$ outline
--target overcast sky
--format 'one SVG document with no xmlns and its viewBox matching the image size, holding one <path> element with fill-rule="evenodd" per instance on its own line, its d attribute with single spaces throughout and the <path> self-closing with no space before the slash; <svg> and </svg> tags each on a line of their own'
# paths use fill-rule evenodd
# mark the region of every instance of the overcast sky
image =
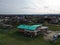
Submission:
<svg viewBox="0 0 60 45">
<path fill-rule="evenodd" d="M 0 14 L 60 14 L 60 0 L 0 0 Z"/>
</svg>

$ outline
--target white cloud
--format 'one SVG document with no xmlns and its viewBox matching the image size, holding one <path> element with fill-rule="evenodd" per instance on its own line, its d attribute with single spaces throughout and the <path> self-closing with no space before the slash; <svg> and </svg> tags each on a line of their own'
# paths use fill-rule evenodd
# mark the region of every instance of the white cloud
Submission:
<svg viewBox="0 0 60 45">
<path fill-rule="evenodd" d="M 60 0 L 0 0 L 0 14 L 51 14 L 55 13 L 56 14 L 60 14 Z"/>
</svg>

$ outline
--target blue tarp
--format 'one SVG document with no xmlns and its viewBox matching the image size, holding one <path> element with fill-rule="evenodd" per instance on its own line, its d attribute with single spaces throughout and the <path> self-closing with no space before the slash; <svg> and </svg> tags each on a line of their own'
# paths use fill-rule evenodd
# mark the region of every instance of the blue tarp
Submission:
<svg viewBox="0 0 60 45">
<path fill-rule="evenodd" d="M 20 25 L 16 27 L 18 28 L 28 30 L 36 30 L 37 27 L 42 26 L 41 24 L 39 25 Z"/>
</svg>

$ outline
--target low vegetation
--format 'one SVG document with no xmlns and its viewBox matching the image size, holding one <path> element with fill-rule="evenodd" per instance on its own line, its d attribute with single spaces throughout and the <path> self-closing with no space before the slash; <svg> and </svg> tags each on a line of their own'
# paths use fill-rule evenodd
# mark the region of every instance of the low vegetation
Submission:
<svg viewBox="0 0 60 45">
<path fill-rule="evenodd" d="M 41 35 L 35 38 L 25 37 L 23 33 L 18 32 L 18 29 L 14 28 L 9 30 L 7 29 L 0 28 L 0 45 L 53 45 L 53 43 L 52 42 L 48 41 L 45 41 L 42 37 L 44 36 L 42 35 Z M 52 25 L 53 26 L 49 25 L 45 25 L 48 26 L 50 30 L 52 30 L 57 31 L 55 30 L 59 31 L 60 30 L 60 26 L 56 26 Z M 60 45 L 60 38 L 57 38 L 59 39 L 55 42 L 54 43 L 56 45 Z"/>
</svg>

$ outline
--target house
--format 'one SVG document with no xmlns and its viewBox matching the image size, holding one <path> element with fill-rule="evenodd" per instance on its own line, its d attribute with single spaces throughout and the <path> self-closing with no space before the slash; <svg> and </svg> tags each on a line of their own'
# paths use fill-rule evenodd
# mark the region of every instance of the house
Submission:
<svg viewBox="0 0 60 45">
<path fill-rule="evenodd" d="M 20 25 L 16 27 L 19 29 L 19 32 L 22 32 L 27 35 L 32 36 L 30 37 L 36 36 L 44 32 L 47 32 L 48 28 L 48 27 L 41 26 L 43 25 L 42 24 L 38 25 Z"/>
<path fill-rule="evenodd" d="M 54 24 L 58 24 L 59 20 L 56 18 L 51 18 L 50 23 Z"/>
</svg>

